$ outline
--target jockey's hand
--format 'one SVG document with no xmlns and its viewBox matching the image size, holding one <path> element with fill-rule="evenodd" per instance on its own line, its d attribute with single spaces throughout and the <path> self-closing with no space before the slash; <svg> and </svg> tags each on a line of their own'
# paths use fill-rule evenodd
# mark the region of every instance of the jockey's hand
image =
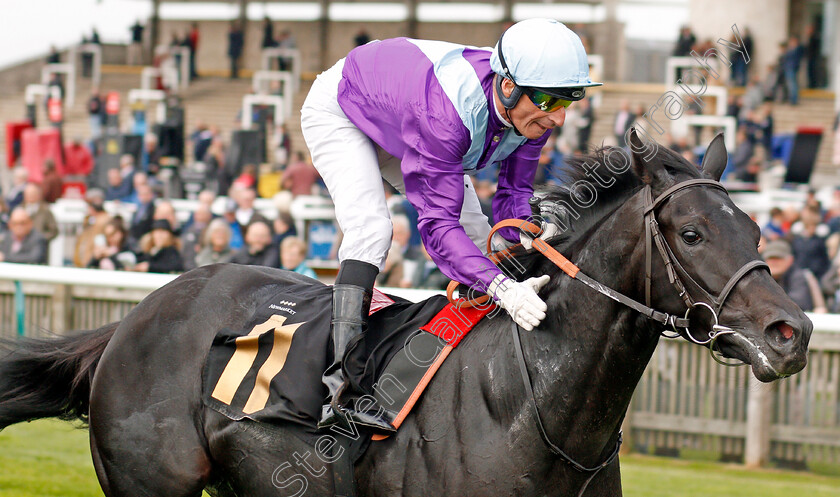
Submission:
<svg viewBox="0 0 840 497">
<path fill-rule="evenodd" d="M 501 307 L 507 311 L 516 323 L 524 329 L 530 331 L 540 323 L 545 318 L 547 306 L 537 293 L 549 280 L 549 275 L 544 275 L 537 278 L 530 278 L 523 282 L 518 282 L 500 274 L 489 284 L 488 293 L 497 303 Z"/>
<path fill-rule="evenodd" d="M 560 233 L 561 233 L 560 227 L 556 224 L 547 221 L 542 224 L 543 231 L 539 236 L 540 239 L 546 240 Z M 533 234 L 526 232 L 520 232 L 520 242 L 525 249 L 530 250 L 532 247 L 532 243 L 534 238 Z"/>
</svg>

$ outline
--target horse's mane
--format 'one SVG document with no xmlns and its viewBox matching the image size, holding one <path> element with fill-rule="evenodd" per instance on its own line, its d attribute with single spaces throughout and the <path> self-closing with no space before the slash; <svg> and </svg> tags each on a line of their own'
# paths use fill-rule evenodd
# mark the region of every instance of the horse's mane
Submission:
<svg viewBox="0 0 840 497">
<path fill-rule="evenodd" d="M 572 249 L 607 217 L 641 189 L 645 185 L 634 169 L 630 155 L 620 147 L 602 147 L 590 153 L 569 158 L 559 170 L 560 184 L 546 186 L 536 191 L 541 198 L 541 210 L 558 216 L 563 232 L 547 241 L 563 254 Z M 660 161 L 672 176 L 695 178 L 701 177 L 700 170 L 674 151 L 662 146 L 657 146 L 654 152 L 647 162 Z M 514 250 L 513 255 L 519 266 L 526 269 L 523 276 L 527 277 L 541 270 L 545 258 L 534 251 Z M 574 195 L 579 197 L 575 202 Z"/>
</svg>

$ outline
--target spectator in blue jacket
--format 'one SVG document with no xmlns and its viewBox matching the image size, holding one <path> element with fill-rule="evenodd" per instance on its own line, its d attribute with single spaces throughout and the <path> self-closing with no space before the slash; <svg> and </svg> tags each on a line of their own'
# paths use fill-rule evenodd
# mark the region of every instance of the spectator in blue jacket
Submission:
<svg viewBox="0 0 840 497">
<path fill-rule="evenodd" d="M 804 50 L 800 44 L 797 37 L 792 36 L 789 40 L 783 61 L 783 69 L 791 105 L 798 105 L 799 92 L 798 79 L 798 74 L 802 59 L 804 54 Z"/>
</svg>

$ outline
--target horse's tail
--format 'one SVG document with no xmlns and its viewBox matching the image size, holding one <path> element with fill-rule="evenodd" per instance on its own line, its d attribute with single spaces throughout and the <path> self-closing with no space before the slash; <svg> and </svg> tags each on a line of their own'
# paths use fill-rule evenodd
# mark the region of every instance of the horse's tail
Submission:
<svg viewBox="0 0 840 497">
<path fill-rule="evenodd" d="M 12 424 L 41 418 L 56 417 L 65 420 L 77 420 L 87 421 L 91 383 L 95 370 L 107 344 L 113 335 L 119 323 L 112 323 L 95 330 L 78 332 L 64 337 L 45 339 L 0 340 L 0 430 Z"/>
</svg>

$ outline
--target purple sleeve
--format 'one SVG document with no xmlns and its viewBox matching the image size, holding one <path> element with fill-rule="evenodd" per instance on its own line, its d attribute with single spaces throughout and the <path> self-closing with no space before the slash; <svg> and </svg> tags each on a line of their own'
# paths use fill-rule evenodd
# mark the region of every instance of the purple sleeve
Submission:
<svg viewBox="0 0 840 497">
<path fill-rule="evenodd" d="M 434 160 L 417 152 L 413 149 L 408 149 L 403 158 L 402 165 L 407 197 L 418 212 L 418 227 L 425 246 L 430 256 L 444 274 L 450 278 L 469 285 L 480 283 L 485 288 L 500 271 L 476 246 L 468 236 L 460 223 L 460 217 L 464 196 L 464 176 L 460 158 L 455 161 Z"/>
<path fill-rule="evenodd" d="M 531 210 L 528 202 L 534 191 L 533 183 L 541 151 L 551 132 L 547 131 L 541 138 L 528 141 L 517 149 L 501 163 L 497 191 L 493 200 L 493 208 L 494 218 L 497 222 L 506 219 L 525 219 L 531 216 Z M 518 233 L 511 229 L 500 230 L 500 234 L 510 241 L 519 241 Z"/>
</svg>

